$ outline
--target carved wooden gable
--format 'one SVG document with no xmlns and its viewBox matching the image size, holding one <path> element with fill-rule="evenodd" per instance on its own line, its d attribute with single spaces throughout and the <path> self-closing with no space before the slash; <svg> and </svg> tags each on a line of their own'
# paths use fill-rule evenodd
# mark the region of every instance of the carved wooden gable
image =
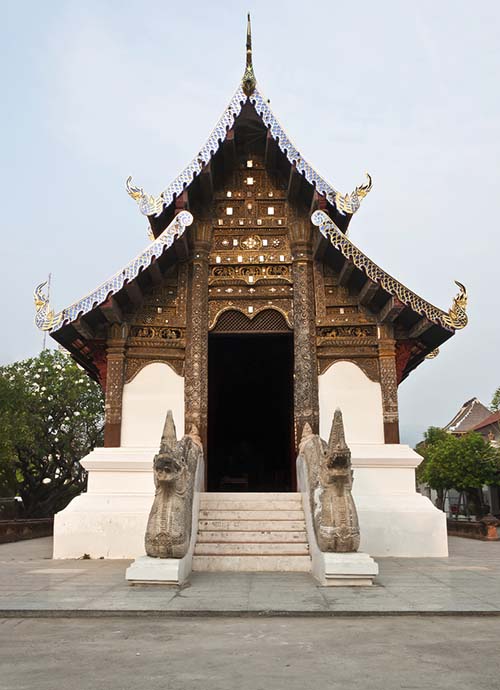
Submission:
<svg viewBox="0 0 500 690">
<path fill-rule="evenodd" d="M 267 171 L 262 157 L 253 155 L 236 164 L 226 183 L 215 195 L 211 216 L 212 234 L 209 261 L 209 329 L 213 329 L 223 312 L 235 310 L 244 314 L 251 320 L 265 310 L 276 310 L 283 315 L 290 328 L 293 322 L 291 252 L 288 234 L 288 209 L 286 184 Z"/>
</svg>

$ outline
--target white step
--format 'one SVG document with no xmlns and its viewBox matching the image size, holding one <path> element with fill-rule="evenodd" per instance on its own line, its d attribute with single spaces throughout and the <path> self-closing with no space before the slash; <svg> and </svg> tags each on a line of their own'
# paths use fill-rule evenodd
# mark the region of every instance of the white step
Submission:
<svg viewBox="0 0 500 690">
<path fill-rule="evenodd" d="M 295 493 L 284 493 L 280 494 L 272 493 L 268 494 L 264 493 L 203 493 L 200 497 L 200 509 L 235 510 L 298 510 L 302 509 L 302 501 L 301 494 Z"/>
<path fill-rule="evenodd" d="M 245 499 L 238 500 L 234 499 L 227 501 L 222 499 L 212 500 L 200 502 L 200 509 L 205 510 L 220 510 L 243 511 L 263 511 L 267 512 L 272 511 L 291 511 L 302 510 L 302 502 L 293 500 L 283 501 L 268 501 L 260 499 L 255 500 Z"/>
<path fill-rule="evenodd" d="M 199 516 L 200 520 L 257 520 L 261 521 L 300 520 L 304 520 L 304 514 L 302 509 L 298 510 L 225 510 L 200 509 Z"/>
<path fill-rule="evenodd" d="M 194 555 L 192 565 L 193 571 L 208 571 L 225 572 L 229 571 L 250 572 L 310 572 L 311 568 L 311 560 L 309 556 L 282 556 L 268 555 L 246 556 L 208 556 Z"/>
<path fill-rule="evenodd" d="M 201 493 L 198 536 L 193 559 L 193 570 L 203 571 L 300 572 L 310 572 L 311 567 L 301 495 L 297 493 L 218 493 Z"/>
<path fill-rule="evenodd" d="M 274 531 L 292 532 L 305 530 L 305 522 L 303 514 L 300 520 L 248 520 L 204 519 L 199 519 L 199 532 L 207 531 L 211 532 L 220 531 Z"/>
<path fill-rule="evenodd" d="M 293 500 L 301 503 L 301 494 L 297 492 L 282 492 L 278 493 L 268 492 L 201 492 L 200 497 L 201 501 L 222 500 L 226 501 L 239 500 L 249 500 L 286 501 Z"/>
<path fill-rule="evenodd" d="M 202 543 L 198 542 L 195 547 L 194 555 L 222 556 L 226 555 L 239 556 L 247 556 L 260 555 L 265 556 L 269 555 L 284 556 L 309 555 L 309 548 L 307 543 L 221 543 L 217 544 L 213 543 Z"/>
<path fill-rule="evenodd" d="M 295 531 L 277 531 L 271 530 L 249 531 L 213 531 L 199 530 L 197 543 L 234 543 L 243 542 L 247 543 L 251 542 L 260 543 L 307 543 L 307 538 L 305 530 Z"/>
</svg>

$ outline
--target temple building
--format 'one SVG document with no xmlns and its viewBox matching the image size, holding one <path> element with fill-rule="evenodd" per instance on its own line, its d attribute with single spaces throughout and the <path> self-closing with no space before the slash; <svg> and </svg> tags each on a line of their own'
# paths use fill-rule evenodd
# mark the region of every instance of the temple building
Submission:
<svg viewBox="0 0 500 690">
<path fill-rule="evenodd" d="M 454 417 L 443 429 L 454 436 L 460 437 L 472 432 L 479 433 L 489 443 L 494 447 L 500 447 L 500 411 L 493 412 L 476 397 L 465 402 Z M 500 516 L 500 486 L 495 485 L 484 487 L 485 502 L 490 506 L 492 514 Z M 458 501 L 458 492 L 450 491 L 449 493 L 450 497 Z"/>
<path fill-rule="evenodd" d="M 443 427 L 445 431 L 456 436 L 462 436 L 474 430 L 492 415 L 491 410 L 480 402 L 478 398 L 472 398 L 464 403 L 460 409 L 450 422 Z"/>
<path fill-rule="evenodd" d="M 354 470 L 354 486 L 365 549 L 373 555 L 439 556 L 447 553 L 445 516 L 415 491 L 414 471 L 421 458 L 399 440 L 398 385 L 467 322 L 465 288 L 459 283 L 459 292 L 448 312 L 431 305 L 371 261 L 349 238 L 350 222 L 373 187 L 371 176 L 351 193 L 341 193 L 321 177 L 303 157 L 276 118 L 254 79 L 250 28 L 248 29 L 246 67 L 242 81 L 207 141 L 184 171 L 156 197 L 127 180 L 127 191 L 150 223 L 150 240 L 145 250 L 98 288 L 59 313 L 51 309 L 41 285 L 36 292 L 36 325 L 49 332 L 105 391 L 104 448 L 97 449 L 82 461 L 89 473 L 89 488 L 56 517 L 54 556 L 132 557 L 141 553 L 143 533 L 153 491 L 151 462 L 158 448 L 166 412 L 171 409 L 179 432 L 196 425 L 203 443 L 205 462 L 204 491 L 232 496 L 237 492 L 269 494 L 269 511 L 278 495 L 297 491 L 295 461 L 304 424 L 327 439 L 335 408 L 341 407 Z"/>
</svg>

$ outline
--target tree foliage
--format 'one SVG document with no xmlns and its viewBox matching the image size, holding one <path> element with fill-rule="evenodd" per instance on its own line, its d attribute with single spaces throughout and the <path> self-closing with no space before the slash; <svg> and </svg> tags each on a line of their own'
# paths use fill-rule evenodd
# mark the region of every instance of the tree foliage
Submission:
<svg viewBox="0 0 500 690">
<path fill-rule="evenodd" d="M 47 517 L 64 508 L 70 500 L 85 488 L 87 475 L 78 461 L 101 441 L 103 425 L 103 397 L 101 389 L 66 355 L 58 351 L 45 350 L 37 357 L 0 367 L 0 494 L 18 495 L 22 501 L 24 517 Z"/>
<path fill-rule="evenodd" d="M 432 426 L 425 434 L 425 440 L 417 446 L 417 451 L 425 458 L 418 471 L 419 480 L 441 493 L 452 488 L 460 492 L 473 493 L 484 486 L 500 482 L 500 451 L 489 444 L 480 434 L 472 432 L 460 437 L 455 436 Z"/>
<path fill-rule="evenodd" d="M 417 444 L 416 450 L 424 459 L 417 469 L 417 478 L 420 482 L 427 483 L 424 477 L 426 468 L 429 460 L 429 450 L 439 441 L 447 439 L 449 435 L 447 432 L 440 428 L 431 426 L 424 434 L 424 440 Z"/>
<path fill-rule="evenodd" d="M 500 387 L 498 387 L 494 393 L 492 399 L 490 406 L 491 410 L 494 412 L 496 412 L 500 410 Z"/>
</svg>

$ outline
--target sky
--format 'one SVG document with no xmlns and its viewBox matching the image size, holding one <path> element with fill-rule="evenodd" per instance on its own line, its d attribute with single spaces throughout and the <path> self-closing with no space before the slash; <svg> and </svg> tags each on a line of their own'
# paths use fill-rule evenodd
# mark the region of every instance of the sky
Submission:
<svg viewBox="0 0 500 690">
<path fill-rule="evenodd" d="M 161 192 L 195 156 L 239 84 L 244 66 L 247 9 L 252 13 L 254 66 L 260 90 L 269 98 L 274 112 L 304 157 L 337 189 L 346 193 L 364 181 L 365 169 L 373 175 L 374 186 L 350 224 L 350 239 L 373 260 L 429 302 L 448 310 L 456 291 L 455 278 L 466 284 L 469 294 L 469 326 L 443 345 L 437 359 L 425 361 L 399 388 L 402 441 L 414 445 L 429 425 L 446 425 L 464 401 L 475 396 L 487 405 L 500 382 L 499 268 L 500 54 L 500 2 L 486 0 L 476 3 L 454 0 L 317 2 L 257 0 L 174 3 L 167 0 L 129 3 L 110 0 L 62 1 L 1 0 L 0 48 L 3 67 L 2 107 L 0 111 L 2 214 L 2 329 L 0 365 L 38 354 L 44 338 L 34 325 L 33 288 L 52 272 L 52 305 L 60 310 L 94 289 L 147 245 L 147 221 L 124 190 L 127 175 L 152 195 Z"/>
</svg>

